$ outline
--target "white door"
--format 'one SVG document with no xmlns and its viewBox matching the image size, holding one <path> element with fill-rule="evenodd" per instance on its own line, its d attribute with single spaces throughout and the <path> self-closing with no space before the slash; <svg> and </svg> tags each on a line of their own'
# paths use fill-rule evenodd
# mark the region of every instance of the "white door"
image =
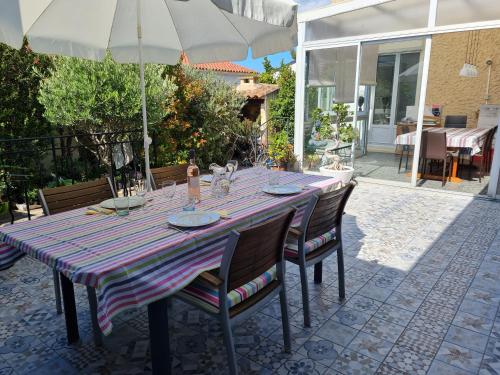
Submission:
<svg viewBox="0 0 500 375">
<path fill-rule="evenodd" d="M 407 117 L 408 112 L 414 112 L 410 109 L 416 106 L 417 95 L 420 73 L 420 52 L 384 54 L 378 57 L 377 70 L 377 82 L 374 96 L 372 100 L 373 115 L 373 119 L 370 127 L 368 140 L 370 144 L 379 145 L 393 145 L 396 134 L 396 124 L 403 119 Z"/>
</svg>

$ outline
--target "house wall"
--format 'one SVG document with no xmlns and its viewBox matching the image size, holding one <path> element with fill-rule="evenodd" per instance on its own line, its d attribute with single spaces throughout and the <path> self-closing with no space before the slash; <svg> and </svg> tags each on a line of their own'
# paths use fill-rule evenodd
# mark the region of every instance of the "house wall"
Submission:
<svg viewBox="0 0 500 375">
<path fill-rule="evenodd" d="M 429 76 L 426 101 L 426 105 L 437 104 L 443 105 L 442 122 L 447 115 L 468 115 L 468 127 L 476 127 L 477 123 L 479 106 L 485 103 L 484 97 L 486 92 L 487 74 L 486 60 L 490 59 L 493 61 L 490 86 L 490 104 L 500 104 L 500 47 L 500 29 L 480 30 L 479 37 L 479 48 L 476 61 L 479 69 L 479 77 L 475 78 L 460 77 L 459 72 L 463 65 L 465 60 L 469 32 L 459 32 L 435 35 L 433 37 Z"/>
</svg>

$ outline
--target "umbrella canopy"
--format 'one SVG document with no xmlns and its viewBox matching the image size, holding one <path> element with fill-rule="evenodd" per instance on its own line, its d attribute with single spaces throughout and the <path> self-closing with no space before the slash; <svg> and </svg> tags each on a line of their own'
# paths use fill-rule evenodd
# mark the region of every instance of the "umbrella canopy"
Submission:
<svg viewBox="0 0 500 375">
<path fill-rule="evenodd" d="M 146 169 L 149 177 L 149 158 L 148 149 L 150 140 L 147 134 L 146 107 L 144 91 L 143 63 L 177 64 L 182 51 L 188 56 L 190 62 L 195 63 L 245 59 L 250 46 L 254 58 L 280 51 L 287 50 L 296 45 L 296 19 L 297 5 L 290 0 L 102 0 L 0 0 L 0 41 L 16 48 L 20 48 L 26 35 L 32 50 L 36 52 L 69 56 L 101 61 L 109 50 L 115 61 L 122 63 L 139 63 L 141 68 L 141 87 L 143 91 L 143 111 Z"/>
</svg>

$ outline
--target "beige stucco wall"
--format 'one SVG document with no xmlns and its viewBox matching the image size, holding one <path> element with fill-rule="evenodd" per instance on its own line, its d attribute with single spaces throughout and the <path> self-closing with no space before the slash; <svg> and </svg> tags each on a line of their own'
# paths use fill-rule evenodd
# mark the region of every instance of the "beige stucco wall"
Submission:
<svg viewBox="0 0 500 375">
<path fill-rule="evenodd" d="M 493 60 L 490 88 L 490 104 L 500 104 L 500 29 L 480 30 L 479 37 L 480 42 L 477 58 L 477 62 L 480 74 L 478 78 L 465 78 L 458 75 L 464 63 L 469 32 L 462 32 L 443 34 L 433 36 L 429 78 L 426 105 L 439 104 L 443 105 L 442 122 L 446 115 L 468 115 L 468 128 L 477 126 L 478 110 L 480 105 L 485 103 L 484 99 L 487 79 L 487 67 L 485 62 L 488 58 Z"/>
</svg>

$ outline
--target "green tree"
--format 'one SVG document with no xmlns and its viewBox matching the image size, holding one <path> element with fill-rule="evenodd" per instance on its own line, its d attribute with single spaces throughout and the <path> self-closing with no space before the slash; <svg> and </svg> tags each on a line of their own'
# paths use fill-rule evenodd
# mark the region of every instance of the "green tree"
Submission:
<svg viewBox="0 0 500 375">
<path fill-rule="evenodd" d="M 197 149 L 197 162 L 200 167 L 207 168 L 210 163 L 225 163 L 231 155 L 232 147 L 238 135 L 241 124 L 239 114 L 244 102 L 244 98 L 236 93 L 233 87 L 213 74 L 196 70 L 188 66 L 180 64 L 173 67 L 167 67 L 165 71 L 166 79 L 172 82 L 176 88 L 173 98 L 166 103 L 169 109 L 162 126 L 161 147 L 163 163 L 181 162 L 187 159 L 188 150 L 192 148 Z"/>
<path fill-rule="evenodd" d="M 37 98 L 41 80 L 48 75 L 52 60 L 46 56 L 33 53 L 25 43 L 19 51 L 0 43 L 0 137 L 32 137 L 38 135 L 47 135 L 51 128 L 50 124 L 43 116 L 43 107 Z"/>
<path fill-rule="evenodd" d="M 295 98 L 295 73 L 290 66 L 285 64 L 282 61 L 279 71 L 279 75 L 276 82 L 279 86 L 279 90 L 275 99 L 270 102 L 270 115 L 271 119 L 285 119 L 285 122 L 281 121 L 273 121 L 277 124 L 282 124 L 286 125 L 286 130 L 288 134 L 290 141 L 293 141 L 294 131 Z M 277 129 L 278 131 L 283 129 Z"/>
<path fill-rule="evenodd" d="M 274 76 L 277 70 L 277 69 L 273 68 L 271 63 L 267 56 L 263 58 L 263 66 L 264 70 L 259 76 L 259 82 L 262 83 L 274 84 L 276 81 Z"/>
<path fill-rule="evenodd" d="M 59 57 L 54 60 L 54 66 L 51 70 L 51 75 L 43 81 L 39 94 L 39 101 L 45 106 L 44 117 L 53 124 L 65 126 L 78 133 L 86 133 L 84 139 L 90 138 L 92 143 L 96 144 L 118 140 L 117 136 L 109 135 L 95 135 L 95 133 L 114 132 L 140 128 L 142 123 L 141 112 L 141 97 L 138 65 L 130 64 L 117 64 L 108 54 L 103 61 L 99 62 L 73 58 Z M 153 127 L 160 122 L 167 113 L 167 109 L 164 104 L 166 99 L 172 96 L 174 87 L 168 80 L 164 80 L 161 75 L 163 68 L 157 65 L 147 64 L 145 68 L 146 90 L 146 96 L 148 112 L 148 122 Z M 102 146 L 97 150 L 93 147 L 89 149 L 95 153 L 110 166 L 108 147 Z M 83 139 L 78 139 L 82 144 L 87 145 Z"/>
</svg>

